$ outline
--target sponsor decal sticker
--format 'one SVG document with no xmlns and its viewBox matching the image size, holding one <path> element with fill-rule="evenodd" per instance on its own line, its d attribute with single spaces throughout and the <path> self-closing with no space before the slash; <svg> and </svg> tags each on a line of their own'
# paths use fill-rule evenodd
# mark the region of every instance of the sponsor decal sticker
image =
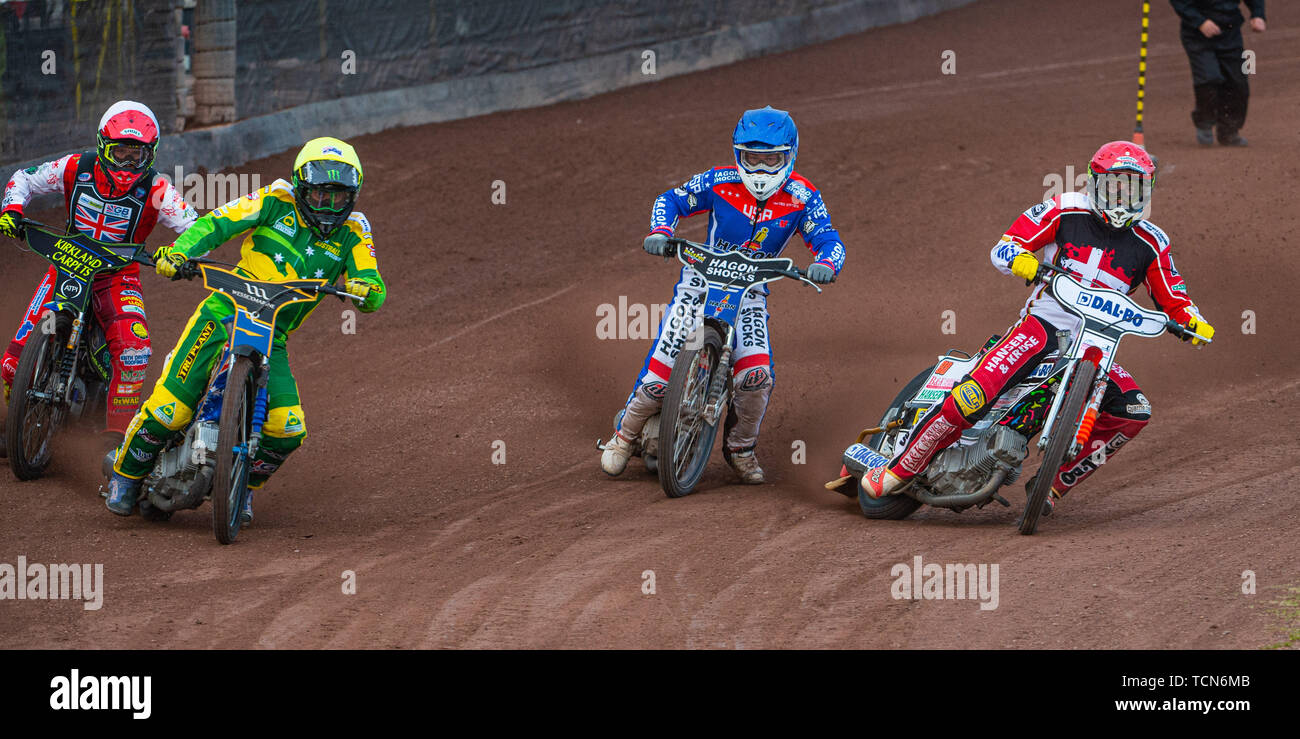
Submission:
<svg viewBox="0 0 1300 739">
<path fill-rule="evenodd" d="M 151 353 L 149 349 L 130 349 L 122 352 L 120 356 L 120 360 L 123 365 L 127 367 L 142 367 L 147 366 Z"/>
<path fill-rule="evenodd" d="M 851 446 L 845 453 L 846 456 L 858 463 L 865 468 L 882 467 L 888 463 L 888 459 L 873 451 L 863 444 L 858 443 Z"/>
<path fill-rule="evenodd" d="M 953 395 L 956 402 L 963 415 L 968 417 L 974 414 L 985 406 L 985 395 L 981 387 L 974 380 L 969 380 L 954 388 Z"/>
<path fill-rule="evenodd" d="M 1093 459 L 1095 453 L 1086 454 L 1074 467 L 1060 473 L 1061 480 L 1067 487 L 1071 487 L 1088 474 L 1095 470 L 1097 466 Z M 1118 433 L 1105 445 L 1102 456 L 1103 461 L 1108 458 L 1127 442 L 1131 439 L 1122 433 Z"/>
<path fill-rule="evenodd" d="M 175 405 L 175 401 L 159 407 L 154 411 L 154 415 L 167 426 L 174 422 Z"/>
<path fill-rule="evenodd" d="M 149 335 L 147 328 L 142 322 L 134 321 L 131 325 L 131 332 L 137 337 L 141 339 L 147 339 Z"/>
<path fill-rule="evenodd" d="M 291 212 L 273 224 L 273 229 L 278 231 L 292 238 L 297 234 L 297 227 L 296 220 Z"/>
<path fill-rule="evenodd" d="M 666 383 L 662 382 L 650 382 L 642 385 L 641 391 L 647 396 L 653 399 L 662 399 L 666 391 Z"/>
<path fill-rule="evenodd" d="M 1050 199 L 1034 206 L 1027 211 L 1026 215 L 1030 220 L 1036 224 L 1041 224 L 1041 220 L 1043 216 L 1054 204 Z"/>
<path fill-rule="evenodd" d="M 212 321 L 207 321 L 198 336 L 194 344 L 187 353 L 183 359 L 177 371 L 177 379 L 183 382 L 187 377 L 200 350 L 204 344 L 208 341 L 215 329 L 215 323 Z"/>
<path fill-rule="evenodd" d="M 956 427 L 941 416 L 936 416 L 913 443 L 908 451 L 900 461 L 900 466 L 905 470 L 914 474 L 920 473 L 924 463 L 928 461 L 939 440 L 956 428 Z"/>
<path fill-rule="evenodd" d="M 748 372 L 737 389 L 743 391 L 748 391 L 760 389 L 767 385 L 769 377 L 768 370 L 764 367 L 755 367 Z"/>
</svg>

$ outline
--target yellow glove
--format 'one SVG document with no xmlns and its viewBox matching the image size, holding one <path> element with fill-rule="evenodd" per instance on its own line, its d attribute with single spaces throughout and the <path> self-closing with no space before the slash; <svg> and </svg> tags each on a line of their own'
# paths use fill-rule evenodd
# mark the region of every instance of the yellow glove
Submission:
<svg viewBox="0 0 1300 739">
<path fill-rule="evenodd" d="M 162 276 L 175 280 L 179 278 L 178 270 L 189 259 L 184 253 L 176 249 L 174 244 L 169 244 L 159 248 L 153 255 L 156 273 Z"/>
<path fill-rule="evenodd" d="M 360 279 L 353 279 L 346 280 L 345 289 L 351 296 L 360 301 L 364 302 L 368 296 L 373 286 L 370 282 Z"/>
<path fill-rule="evenodd" d="M 23 238 L 24 230 L 19 221 L 21 217 L 15 210 L 8 210 L 0 214 L 0 234 L 17 239 Z"/>
<path fill-rule="evenodd" d="M 1187 329 L 1208 339 L 1212 339 L 1215 332 L 1214 328 L 1207 322 L 1203 318 L 1193 315 L 1186 325 Z M 1192 336 L 1191 341 L 1193 346 L 1205 344 L 1206 342 Z"/>
<path fill-rule="evenodd" d="M 345 290 L 353 295 L 358 307 L 364 312 L 372 312 L 378 309 L 384 301 L 384 290 L 382 286 L 371 280 L 356 278 L 346 280 Z"/>
<path fill-rule="evenodd" d="M 1009 266 L 1013 275 L 1028 281 L 1034 280 L 1037 276 L 1039 268 L 1039 261 L 1032 253 L 1022 253 L 1013 258 Z"/>
</svg>

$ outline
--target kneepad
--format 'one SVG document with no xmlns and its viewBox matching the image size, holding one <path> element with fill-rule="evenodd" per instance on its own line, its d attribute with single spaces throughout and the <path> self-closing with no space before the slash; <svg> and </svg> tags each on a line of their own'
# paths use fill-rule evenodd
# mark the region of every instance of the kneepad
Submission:
<svg viewBox="0 0 1300 739">
<path fill-rule="evenodd" d="M 751 392 L 769 389 L 773 385 L 772 375 L 768 367 L 764 365 L 752 367 L 737 374 L 733 379 L 735 390 L 739 392 Z"/>
<path fill-rule="evenodd" d="M 294 439 L 301 443 L 301 439 L 306 435 L 304 416 L 301 405 L 272 408 L 268 411 L 267 419 L 263 427 L 264 435 L 281 439 Z"/>
<path fill-rule="evenodd" d="M 1102 410 L 1113 416 L 1139 421 L 1150 421 L 1152 414 L 1152 407 L 1147 397 L 1139 390 L 1135 389 L 1126 392 L 1117 394 L 1104 405 Z"/>
<path fill-rule="evenodd" d="M 193 417 L 194 409 L 179 399 L 168 390 L 161 380 L 156 386 L 152 395 L 145 401 L 141 410 L 170 431 L 178 431 L 184 429 Z"/>
<path fill-rule="evenodd" d="M 983 416 L 986 410 L 987 400 L 984 390 L 974 379 L 968 379 L 954 386 L 950 394 L 958 410 L 967 421 L 974 422 Z"/>
</svg>

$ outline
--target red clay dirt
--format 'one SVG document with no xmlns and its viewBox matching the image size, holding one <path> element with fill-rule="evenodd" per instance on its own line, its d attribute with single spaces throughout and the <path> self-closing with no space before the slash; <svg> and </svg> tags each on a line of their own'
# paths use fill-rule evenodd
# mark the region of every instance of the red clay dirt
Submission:
<svg viewBox="0 0 1300 739">
<path fill-rule="evenodd" d="M 949 346 L 972 350 L 1014 320 L 1027 291 L 989 266 L 987 250 L 1018 213 L 1045 196 L 1044 175 L 1080 172 L 1095 147 L 1132 131 L 1138 19 L 1133 2 L 984 2 L 915 22 L 715 70 L 655 82 L 579 102 L 356 138 L 368 178 L 359 206 L 370 217 L 391 296 L 381 313 L 360 317 L 356 335 L 341 334 L 341 304 L 326 301 L 290 344 L 310 429 L 307 443 L 257 498 L 257 523 L 228 548 L 213 541 L 207 507 L 160 525 L 109 515 L 98 495 L 98 463 L 84 442 L 69 441 L 44 480 L 22 484 L 0 471 L 0 562 L 103 562 L 106 580 L 102 611 L 67 601 L 0 603 L 0 648 L 841 647 L 1254 648 L 1278 642 L 1283 623 L 1269 605 L 1299 580 L 1296 427 L 1300 404 L 1294 301 L 1300 240 L 1294 194 L 1300 163 L 1295 123 L 1300 97 L 1300 31 L 1281 16 L 1247 45 L 1259 55 L 1245 149 L 1197 148 L 1190 123 L 1190 77 L 1170 9 L 1153 7 L 1147 139 L 1162 165 L 1153 219 L 1172 235 L 1178 266 L 1219 335 L 1210 348 L 1130 338 L 1120 356 L 1155 404 L 1155 422 L 1027 538 L 1015 533 L 1022 491 L 1008 493 L 1015 507 L 955 513 L 925 509 L 902 522 L 867 522 L 849 500 L 821 489 L 859 428 L 873 423 L 903 383 Z M 667 302 L 677 268 L 640 251 L 652 198 L 704 168 L 730 161 L 729 134 L 740 111 L 768 103 L 792 111 L 802 134 L 799 170 L 821 188 L 849 251 L 846 271 L 823 295 L 789 281 L 773 285 L 772 326 L 778 380 L 758 450 L 770 484 L 741 487 L 717 455 L 697 495 L 670 501 L 636 460 L 620 480 L 603 476 L 594 447 L 629 390 L 650 341 L 596 339 L 600 304 Z M 974 601 L 893 600 L 891 567 L 920 555 L 926 562 L 999 564 L 999 608 L 982 612 Z M 145 276 L 157 371 L 203 289 Z M 15 322 L 43 266 L 36 257 L 13 251 L 0 278 L 0 314 Z M 266 182 L 288 173 L 292 152 L 247 165 Z M 1243 570 L 1257 573 L 1258 594 L 1242 594 Z M 943 51 L 956 52 L 956 75 L 940 74 Z M 940 333 L 945 310 L 956 311 L 956 335 Z M 493 205 L 493 181 L 505 181 L 507 204 Z M 806 443 L 807 464 L 792 464 L 794 442 Z M 344 571 L 356 573 L 356 594 L 342 593 Z M 1254 311 L 1257 332 L 1243 333 L 1243 311 Z M 655 593 L 642 593 L 644 571 L 654 570 Z M 703 236 L 698 218 L 684 235 Z"/>
</svg>

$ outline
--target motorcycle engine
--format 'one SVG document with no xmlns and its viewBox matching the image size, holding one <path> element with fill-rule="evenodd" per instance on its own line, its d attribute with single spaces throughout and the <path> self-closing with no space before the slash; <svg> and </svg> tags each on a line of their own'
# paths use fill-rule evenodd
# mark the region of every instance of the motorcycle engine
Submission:
<svg viewBox="0 0 1300 739">
<path fill-rule="evenodd" d="M 161 510 L 168 511 L 197 507 L 207 494 L 215 468 L 215 454 L 217 447 L 217 427 L 216 423 L 199 421 L 192 424 L 181 442 L 169 447 L 159 455 L 153 471 L 146 480 L 146 486 L 151 502 Z"/>
<path fill-rule="evenodd" d="M 1000 468 L 1009 470 L 1003 484 L 1011 483 L 1019 476 L 1022 462 L 1028 454 L 1028 439 L 1010 427 L 999 425 L 994 425 L 973 440 L 965 438 L 937 454 L 923 474 L 924 481 L 934 492 L 943 495 L 953 495 L 973 493 L 985 484 L 994 470 Z"/>
</svg>

